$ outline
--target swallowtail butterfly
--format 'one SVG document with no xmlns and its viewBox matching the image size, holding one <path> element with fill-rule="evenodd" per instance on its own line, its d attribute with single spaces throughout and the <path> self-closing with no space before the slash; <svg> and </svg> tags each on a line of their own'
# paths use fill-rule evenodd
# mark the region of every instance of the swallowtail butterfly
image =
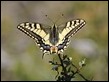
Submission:
<svg viewBox="0 0 109 82">
<path fill-rule="evenodd" d="M 56 26 L 56 24 L 55 24 L 48 29 L 49 31 L 46 30 L 43 24 L 35 23 L 33 23 L 25 22 L 18 25 L 17 28 L 32 38 L 33 38 L 43 52 L 43 56 L 46 53 L 51 53 L 49 54 L 56 53 L 62 53 L 66 48 L 69 43 L 69 41 L 71 37 L 72 36 L 76 33 L 84 26 L 86 22 L 84 20 L 80 19 L 75 19 L 77 20 L 70 21 L 63 25 L 64 26 L 59 25 L 61 26 Z M 63 27 L 62 29 L 59 27 Z M 58 30 L 61 29 L 61 31 Z"/>
</svg>

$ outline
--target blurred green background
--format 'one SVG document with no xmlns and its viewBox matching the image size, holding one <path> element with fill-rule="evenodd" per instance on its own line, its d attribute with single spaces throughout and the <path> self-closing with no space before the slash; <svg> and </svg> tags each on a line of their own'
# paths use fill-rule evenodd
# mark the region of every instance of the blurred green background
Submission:
<svg viewBox="0 0 109 82">
<path fill-rule="evenodd" d="M 57 74 L 55 71 L 51 70 L 52 66 L 47 62 L 50 60 L 55 56 L 51 55 L 46 55 L 43 60 L 42 57 L 42 53 L 39 48 L 40 47 L 36 46 L 33 40 L 25 34 L 18 30 L 17 27 L 18 24 L 24 22 L 38 22 L 43 24 L 52 25 L 52 22 L 47 18 L 43 15 L 47 15 L 54 21 L 56 20 L 62 15 L 60 14 L 64 14 L 64 17 L 57 23 L 67 22 L 67 21 L 80 18 L 80 19 L 84 19 L 86 21 L 86 25 L 82 28 L 80 32 L 79 32 L 74 36 L 72 37 L 71 42 L 67 49 L 64 53 L 71 57 L 72 57 L 72 62 L 76 65 L 78 66 L 78 64 L 82 59 L 86 58 L 86 65 L 81 71 L 81 72 L 87 79 L 91 79 L 93 77 L 94 82 L 95 81 L 107 81 L 108 79 L 108 2 L 106 1 L 8 1 L 2 1 L 1 4 L 1 80 L 4 81 L 10 81 L 17 80 L 22 81 L 20 80 L 27 81 L 47 81 L 54 80 L 55 82 L 55 75 Z M 84 80 L 78 76 L 73 80 Z"/>
</svg>

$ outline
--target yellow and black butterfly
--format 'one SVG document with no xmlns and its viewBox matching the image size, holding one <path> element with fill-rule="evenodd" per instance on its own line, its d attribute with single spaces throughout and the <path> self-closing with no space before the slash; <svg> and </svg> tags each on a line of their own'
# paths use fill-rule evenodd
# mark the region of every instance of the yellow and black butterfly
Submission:
<svg viewBox="0 0 109 82">
<path fill-rule="evenodd" d="M 43 56 L 45 53 L 53 54 L 51 53 L 55 53 L 59 54 L 57 53 L 62 53 L 63 51 L 67 46 L 72 35 L 73 35 L 79 31 L 86 23 L 85 20 L 79 19 L 75 19 L 77 20 L 70 21 L 66 23 L 61 27 L 63 27 L 60 32 L 59 29 L 60 26 L 56 26 L 56 24 L 52 25 L 54 26 L 48 27 L 49 29 L 49 31 L 48 31 L 45 29 L 43 24 L 35 23 L 33 23 L 25 22 L 18 25 L 17 28 L 32 38 L 33 38 L 43 52 Z"/>
</svg>

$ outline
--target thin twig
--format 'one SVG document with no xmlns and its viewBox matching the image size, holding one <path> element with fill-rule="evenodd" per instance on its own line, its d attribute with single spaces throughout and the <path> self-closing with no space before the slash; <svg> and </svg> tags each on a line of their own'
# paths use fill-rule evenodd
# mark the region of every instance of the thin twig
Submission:
<svg viewBox="0 0 109 82">
<path fill-rule="evenodd" d="M 75 75 L 76 73 L 80 75 L 85 81 L 91 81 L 87 79 L 81 74 L 80 74 L 79 70 L 72 62 L 72 66 L 74 66 L 75 67 L 77 71 L 76 70 Z"/>
<path fill-rule="evenodd" d="M 64 73 L 66 73 L 66 68 L 65 68 L 62 60 L 60 54 L 58 54 L 59 60 L 60 58 L 61 65 L 63 69 Z"/>
</svg>

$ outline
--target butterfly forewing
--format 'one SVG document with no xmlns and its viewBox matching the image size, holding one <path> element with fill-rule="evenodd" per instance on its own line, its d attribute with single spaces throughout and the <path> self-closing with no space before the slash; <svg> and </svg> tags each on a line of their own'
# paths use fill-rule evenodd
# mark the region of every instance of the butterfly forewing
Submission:
<svg viewBox="0 0 109 82">
<path fill-rule="evenodd" d="M 50 45 L 49 38 L 49 34 L 46 32 L 44 30 L 41 26 L 40 24 L 34 23 L 30 23 L 27 22 L 19 24 L 17 28 L 32 38 L 33 38 L 40 48 L 40 49 L 44 51 L 44 54 L 46 51 L 50 51 Z M 48 44 L 49 44 L 49 45 L 48 46 Z"/>
<path fill-rule="evenodd" d="M 85 25 L 85 21 L 83 20 L 77 19 L 79 20 L 70 21 L 70 26 L 65 28 L 71 28 L 69 32 L 65 35 L 65 38 L 70 37 L 74 35 L 76 33 Z"/>
<path fill-rule="evenodd" d="M 86 22 L 85 21 L 81 19 L 77 19 L 77 20 L 70 21 L 66 23 L 65 27 L 63 28 L 62 32 L 59 33 L 59 39 L 60 39 L 58 43 L 57 44 L 59 50 L 65 49 L 68 44 L 69 44 L 69 40 L 71 36 L 72 36 L 76 33 L 84 26 Z"/>
<path fill-rule="evenodd" d="M 66 23 L 65 27 L 63 27 L 63 29 L 59 34 L 60 40 L 62 40 L 66 37 L 72 36 L 73 35 L 78 31 L 85 25 L 85 21 L 80 19 L 75 20 L 71 21 L 70 21 Z"/>
</svg>

